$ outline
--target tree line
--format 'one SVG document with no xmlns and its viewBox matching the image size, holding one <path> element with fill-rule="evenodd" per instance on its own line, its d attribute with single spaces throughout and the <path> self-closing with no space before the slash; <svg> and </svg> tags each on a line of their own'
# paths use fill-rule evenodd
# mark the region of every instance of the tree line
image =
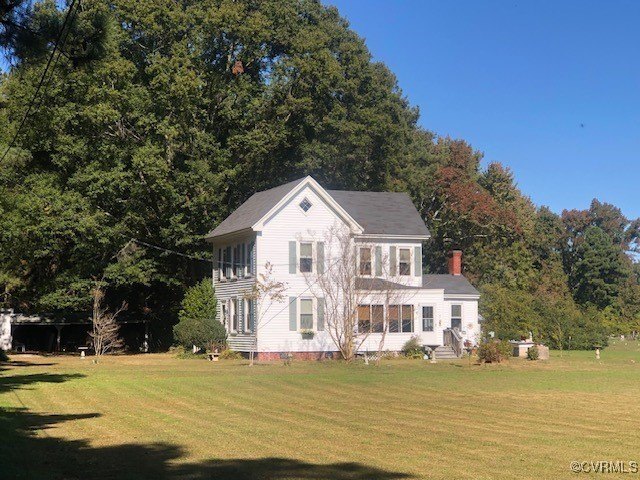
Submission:
<svg viewBox="0 0 640 480">
<path fill-rule="evenodd" d="M 535 205 L 518 189 L 512 171 L 497 163 L 482 168 L 482 154 L 463 140 L 440 137 L 418 125 L 419 113 L 404 97 L 394 76 L 384 64 L 373 61 L 365 44 L 335 9 L 311 0 L 234 1 L 224 0 L 89 0 L 61 5 L 53 0 L 30 2 L 16 0 L 0 2 L 0 41 L 11 67 L 0 78 L 0 281 L 3 304 L 25 312 L 46 312 L 58 316 L 86 315 L 91 309 L 91 289 L 96 277 L 108 281 L 107 298 L 114 306 L 128 301 L 127 314 L 150 318 L 159 347 L 169 340 L 184 290 L 210 269 L 210 252 L 202 237 L 254 192 L 309 174 L 331 189 L 408 191 L 434 236 L 424 250 L 429 272 L 444 272 L 447 251 L 457 247 L 465 252 L 465 273 L 482 291 L 481 309 L 489 329 L 501 337 L 516 338 L 530 331 L 554 347 L 583 348 L 606 342 L 608 334 L 634 332 L 640 322 L 640 269 L 632 256 L 638 250 L 640 221 L 626 218 L 616 206 L 594 200 L 588 209 L 558 213 Z M 41 77 L 55 47 L 56 55 L 44 83 Z M 154 245 L 187 255 L 183 256 L 147 245 Z M 36 97 L 28 118 L 23 116 Z"/>
</svg>

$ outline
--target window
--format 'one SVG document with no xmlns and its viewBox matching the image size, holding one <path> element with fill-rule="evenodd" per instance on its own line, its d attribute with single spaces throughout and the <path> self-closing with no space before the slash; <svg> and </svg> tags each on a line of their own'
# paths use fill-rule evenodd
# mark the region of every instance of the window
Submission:
<svg viewBox="0 0 640 480">
<path fill-rule="evenodd" d="M 455 328 L 461 331 L 462 321 L 462 305 L 458 304 L 452 304 L 451 307 L 451 328 Z"/>
<path fill-rule="evenodd" d="M 413 332 L 413 309 L 412 305 L 402 305 L 402 332 L 404 333 Z"/>
<path fill-rule="evenodd" d="M 384 305 L 371 305 L 372 331 L 374 333 L 382 333 L 384 330 Z"/>
<path fill-rule="evenodd" d="M 226 247 L 224 250 L 223 260 L 225 271 L 224 278 L 228 279 L 232 277 L 231 251 L 231 247 Z"/>
<path fill-rule="evenodd" d="M 371 248 L 367 247 L 361 247 L 359 250 L 360 254 L 359 265 L 359 275 L 372 275 L 372 255 Z"/>
<path fill-rule="evenodd" d="M 241 275 L 243 278 L 246 274 L 247 261 L 246 260 L 246 243 L 245 245 L 244 243 L 240 245 L 241 254 L 240 259 L 240 269 Z"/>
<path fill-rule="evenodd" d="M 248 243 L 248 249 L 247 253 L 248 259 L 248 275 L 254 275 L 255 271 L 254 258 L 255 243 L 256 242 L 252 241 Z"/>
<path fill-rule="evenodd" d="M 313 261 L 312 256 L 313 246 L 312 248 L 312 243 L 300 243 L 300 266 L 299 268 L 301 273 L 307 273 L 312 272 Z"/>
<path fill-rule="evenodd" d="M 399 251 L 399 274 L 402 275 L 407 276 L 411 274 L 410 249 L 401 248 Z"/>
<path fill-rule="evenodd" d="M 231 306 L 231 328 L 232 332 L 237 332 L 238 330 L 238 300 L 236 299 L 232 299 Z"/>
<path fill-rule="evenodd" d="M 244 331 L 246 332 L 250 332 L 252 331 L 251 324 L 251 310 L 253 302 L 253 300 L 249 299 L 245 299 L 244 302 L 244 316 L 243 320 L 244 324 Z"/>
<path fill-rule="evenodd" d="M 313 329 L 313 299 L 300 299 L 300 329 Z"/>
<path fill-rule="evenodd" d="M 225 269 L 223 257 L 223 249 L 219 248 L 218 251 L 218 265 L 219 279 L 221 280 L 225 278 Z"/>
<path fill-rule="evenodd" d="M 312 203 L 305 197 L 300 203 L 299 205 L 300 207 L 305 213 L 309 211 L 309 210 L 312 206 Z"/>
<path fill-rule="evenodd" d="M 429 332 L 434 330 L 434 306 L 422 306 L 422 328 L 424 332 Z"/>
<path fill-rule="evenodd" d="M 235 245 L 233 249 L 233 274 L 236 278 L 241 276 L 240 274 L 241 268 L 240 247 L 240 245 Z"/>
<path fill-rule="evenodd" d="M 227 304 L 226 302 L 221 304 L 221 317 L 222 317 L 221 321 L 226 330 L 228 330 L 228 309 Z"/>
<path fill-rule="evenodd" d="M 358 332 L 364 333 L 371 331 L 371 312 L 370 305 L 358 305 L 357 309 L 358 323 Z"/>
<path fill-rule="evenodd" d="M 390 305 L 388 308 L 388 329 L 389 333 L 396 333 L 400 331 L 399 327 L 400 311 L 400 305 Z"/>
</svg>

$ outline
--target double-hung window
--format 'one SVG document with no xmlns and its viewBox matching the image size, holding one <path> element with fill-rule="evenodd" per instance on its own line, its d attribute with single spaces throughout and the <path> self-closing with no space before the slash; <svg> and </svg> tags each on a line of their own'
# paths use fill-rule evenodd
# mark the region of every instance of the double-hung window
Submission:
<svg viewBox="0 0 640 480">
<path fill-rule="evenodd" d="M 238 315 L 239 311 L 238 304 L 238 300 L 234 298 L 231 302 L 231 331 L 234 332 L 234 333 L 238 331 L 238 324 L 239 320 Z"/>
<path fill-rule="evenodd" d="M 300 318 L 299 322 L 301 331 L 303 329 L 313 329 L 313 299 L 304 299 L 304 298 L 300 300 Z"/>
<path fill-rule="evenodd" d="M 363 333 L 371 332 L 374 333 L 382 333 L 384 330 L 384 305 L 358 305 L 357 311 L 358 321 L 358 332 Z"/>
<path fill-rule="evenodd" d="M 299 267 L 300 273 L 308 273 L 312 272 L 313 268 L 313 244 L 309 242 L 300 242 Z"/>
<path fill-rule="evenodd" d="M 223 251 L 223 265 L 224 263 L 225 272 L 224 276 L 227 280 L 228 279 L 232 278 L 232 270 L 233 272 L 232 263 L 232 256 L 231 247 L 225 247 Z"/>
<path fill-rule="evenodd" d="M 223 254 L 224 249 L 220 248 L 218 250 L 218 265 L 219 279 L 221 280 L 225 279 L 225 267 L 224 263 Z"/>
<path fill-rule="evenodd" d="M 240 245 L 235 245 L 233 249 L 233 275 L 237 278 L 241 276 L 240 271 L 241 273 L 241 264 Z"/>
<path fill-rule="evenodd" d="M 430 332 L 434 330 L 434 306 L 422 306 L 422 330 L 425 332 Z"/>
<path fill-rule="evenodd" d="M 362 333 L 371 332 L 371 312 L 370 305 L 358 305 L 357 310 L 358 332 Z"/>
<path fill-rule="evenodd" d="M 410 249 L 402 248 L 399 251 L 399 274 L 405 276 L 411 275 L 411 256 Z"/>
<path fill-rule="evenodd" d="M 396 333 L 401 332 L 404 333 L 413 332 L 413 305 L 390 305 L 388 309 L 388 315 L 389 333 Z"/>
<path fill-rule="evenodd" d="M 360 247 L 359 250 L 360 255 L 359 262 L 359 274 L 362 275 L 368 276 L 372 275 L 372 252 L 370 247 Z"/>
<path fill-rule="evenodd" d="M 229 326 L 228 317 L 228 307 L 226 302 L 221 304 L 221 317 L 222 317 L 221 321 L 226 330 L 228 330 L 228 324 Z"/>
<path fill-rule="evenodd" d="M 243 299 L 244 304 L 243 313 L 244 319 L 243 317 L 244 327 L 244 332 L 252 332 L 251 319 L 251 312 L 253 300 L 249 299 Z"/>
<path fill-rule="evenodd" d="M 413 332 L 413 309 L 412 305 L 402 305 L 402 320 L 401 327 L 403 333 Z"/>
<path fill-rule="evenodd" d="M 374 333 L 382 333 L 384 330 L 384 305 L 371 305 L 371 314 L 372 326 L 371 331 Z"/>
<path fill-rule="evenodd" d="M 452 304 L 451 307 L 451 328 L 456 328 L 460 331 L 462 328 L 462 304 Z"/>
<path fill-rule="evenodd" d="M 400 305 L 390 305 L 388 308 L 388 333 L 398 333 L 400 330 L 399 322 L 400 318 Z"/>
</svg>

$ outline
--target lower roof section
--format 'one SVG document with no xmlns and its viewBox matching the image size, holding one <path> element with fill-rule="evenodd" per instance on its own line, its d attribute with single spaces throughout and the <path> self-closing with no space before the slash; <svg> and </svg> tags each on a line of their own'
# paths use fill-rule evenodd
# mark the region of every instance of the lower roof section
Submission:
<svg viewBox="0 0 640 480">
<path fill-rule="evenodd" d="M 418 290 L 429 289 L 444 290 L 444 295 L 469 295 L 480 296 L 479 292 L 463 275 L 437 274 L 424 274 L 422 277 L 422 286 L 409 286 L 379 278 L 374 278 L 358 277 L 356 280 L 356 288 L 359 290 L 368 290 L 377 291 L 394 289 L 403 290 Z"/>
</svg>

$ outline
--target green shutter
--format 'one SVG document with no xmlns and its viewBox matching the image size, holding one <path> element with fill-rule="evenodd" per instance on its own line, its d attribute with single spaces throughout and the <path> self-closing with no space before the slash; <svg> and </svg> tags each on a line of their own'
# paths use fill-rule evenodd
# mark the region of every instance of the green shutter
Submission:
<svg viewBox="0 0 640 480">
<path fill-rule="evenodd" d="M 289 273 L 291 274 L 295 274 L 297 270 L 296 267 L 297 262 L 296 245 L 296 241 L 290 241 L 289 244 Z"/>
<path fill-rule="evenodd" d="M 297 297 L 289 297 L 289 331 L 297 331 L 297 302 L 296 304 Z"/>
<path fill-rule="evenodd" d="M 375 275 L 378 276 L 382 276 L 382 247 L 380 246 L 376 246 L 375 249 Z"/>
<path fill-rule="evenodd" d="M 394 277 L 397 273 L 397 266 L 396 251 L 396 247 L 394 246 L 390 246 L 389 254 L 390 260 L 390 275 Z"/>
<path fill-rule="evenodd" d="M 422 275 L 422 258 L 421 247 L 414 247 L 414 274 L 417 278 L 418 277 Z"/>
<path fill-rule="evenodd" d="M 317 298 L 317 330 L 319 331 L 323 331 L 324 329 L 324 320 L 325 302 L 324 298 Z"/>
<path fill-rule="evenodd" d="M 321 274 L 324 273 L 324 242 L 317 242 L 317 272 Z"/>
</svg>

